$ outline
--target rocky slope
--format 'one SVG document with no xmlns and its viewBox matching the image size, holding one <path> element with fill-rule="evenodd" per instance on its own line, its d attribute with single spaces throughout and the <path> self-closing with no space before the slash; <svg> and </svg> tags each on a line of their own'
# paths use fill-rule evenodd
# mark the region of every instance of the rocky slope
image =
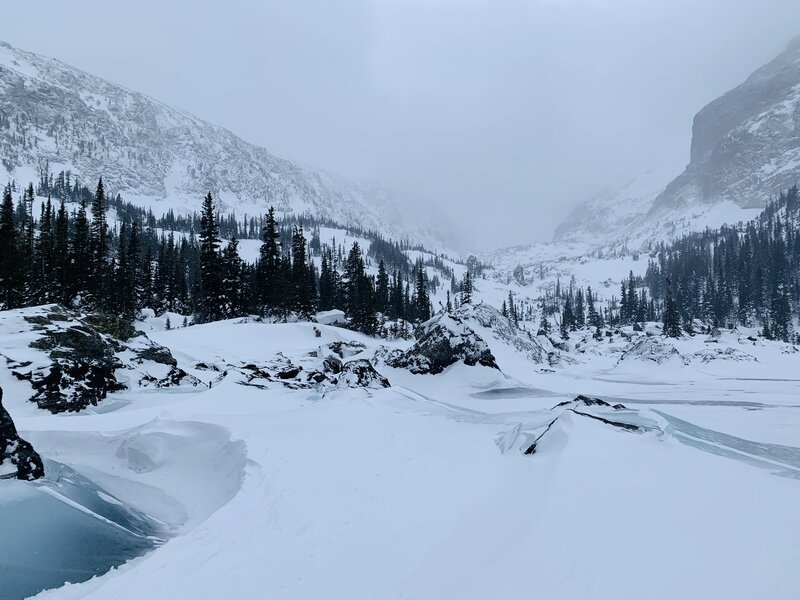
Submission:
<svg viewBox="0 0 800 600">
<path fill-rule="evenodd" d="M 223 211 L 262 212 L 271 204 L 280 212 L 312 212 L 315 216 L 372 229 L 397 237 L 412 232 L 421 233 L 415 224 L 407 225 L 390 193 L 376 185 L 354 181 L 279 158 L 263 148 L 247 143 L 226 129 L 207 123 L 189 114 L 55 60 L 20 50 L 0 41 L 0 177 L 18 180 L 20 186 L 39 179 L 39 169 L 48 168 L 52 172 L 68 170 L 85 182 L 95 182 L 102 174 L 110 191 L 122 193 L 126 199 L 164 209 L 168 207 L 196 209 L 207 190 L 214 192 Z"/>
</svg>

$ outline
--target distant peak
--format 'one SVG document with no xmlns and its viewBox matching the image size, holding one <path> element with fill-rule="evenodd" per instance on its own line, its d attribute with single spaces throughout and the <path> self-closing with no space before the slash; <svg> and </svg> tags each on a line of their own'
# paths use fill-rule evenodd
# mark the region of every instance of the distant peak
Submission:
<svg viewBox="0 0 800 600">
<path fill-rule="evenodd" d="M 787 45 L 786 52 L 796 51 L 800 51 L 800 35 L 798 35 L 791 39 Z"/>
</svg>

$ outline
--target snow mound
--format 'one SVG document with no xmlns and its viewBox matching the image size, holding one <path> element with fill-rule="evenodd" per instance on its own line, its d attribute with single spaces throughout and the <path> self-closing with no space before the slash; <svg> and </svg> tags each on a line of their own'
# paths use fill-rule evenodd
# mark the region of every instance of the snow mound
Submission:
<svg viewBox="0 0 800 600">
<path fill-rule="evenodd" d="M 747 353 L 732 347 L 726 347 L 724 348 L 707 348 L 694 353 L 692 358 L 699 360 L 704 363 L 709 363 L 718 360 L 726 360 L 738 362 L 753 362 L 758 360 L 755 357 Z"/>
<path fill-rule="evenodd" d="M 157 418 L 149 422 L 111 435 L 91 432 L 43 431 L 32 433 L 30 437 L 45 456 L 53 456 L 91 480 L 112 495 L 121 498 L 134 508 L 166 525 L 173 532 L 183 532 L 198 525 L 234 497 L 241 487 L 245 472 L 247 450 L 244 442 L 232 439 L 230 431 L 221 426 L 193 421 L 177 421 Z"/>
<path fill-rule="evenodd" d="M 620 357 L 619 362 L 635 360 L 648 362 L 652 362 L 659 365 L 672 361 L 679 361 L 684 364 L 689 364 L 689 359 L 685 357 L 672 345 L 655 336 L 650 336 L 634 342 Z"/>
</svg>

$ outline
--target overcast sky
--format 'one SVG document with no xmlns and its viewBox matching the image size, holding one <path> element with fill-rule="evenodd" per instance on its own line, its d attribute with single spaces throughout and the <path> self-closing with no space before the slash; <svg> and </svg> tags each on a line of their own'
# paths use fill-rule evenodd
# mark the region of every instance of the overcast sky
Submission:
<svg viewBox="0 0 800 600">
<path fill-rule="evenodd" d="M 457 232 L 477 250 L 547 239 L 575 203 L 652 167 L 673 166 L 677 174 L 688 159 L 692 115 L 778 53 L 800 30 L 799 0 L 378 0 L 193 1 L 141 0 L 125 3 L 78 0 L 29 1 L 3 4 L 2 38 L 21 48 L 51 56 L 194 113 L 276 153 L 343 174 L 379 180 L 417 206 L 432 207 L 445 217 L 442 227 Z"/>
</svg>

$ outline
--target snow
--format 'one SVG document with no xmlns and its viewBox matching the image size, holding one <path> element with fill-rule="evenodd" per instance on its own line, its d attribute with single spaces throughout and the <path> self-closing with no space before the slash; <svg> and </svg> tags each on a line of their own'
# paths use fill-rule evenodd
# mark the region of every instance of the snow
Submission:
<svg viewBox="0 0 800 600">
<path fill-rule="evenodd" d="M 20 430 L 46 459 L 68 465 L 118 502 L 164 523 L 171 533 L 165 544 L 94 579 L 41 593 L 40 598 L 327 598 L 473 598 L 538 596 L 552 598 L 796 597 L 800 490 L 800 425 L 795 382 L 783 380 L 798 358 L 785 344 L 750 341 L 725 331 L 716 344 L 705 344 L 705 335 L 665 343 L 690 361 L 618 360 L 630 343 L 619 338 L 609 345 L 620 350 L 577 353 L 575 362 L 547 369 L 514 349 L 513 343 L 492 328 L 479 329 L 504 371 L 455 364 L 440 375 L 416 375 L 375 362 L 393 386 L 386 389 L 292 389 L 278 385 L 265 389 L 239 385 L 234 374 L 214 381 L 212 388 L 136 389 L 111 394 L 109 411 L 54 417 L 24 403 L 24 386 L 0 367 L 8 407 Z M 321 323 L 264 323 L 240 319 L 170 330 L 154 326 L 148 335 L 168 348 L 187 371 L 202 361 L 222 369 L 239 361 L 267 361 L 280 353 L 298 364 L 330 342 L 358 342 L 365 347 L 354 359 L 410 344 L 376 339 Z M 623 403 L 628 409 L 597 414 L 647 427 L 643 432 L 627 431 L 555 406 L 580 392 Z M 707 363 L 693 356 L 708 347 L 736 347 L 758 359 L 743 363 L 724 357 Z M 9 330 L 2 340 L 10 353 L 27 338 Z M 19 493 L 12 490 L 1 481 L 0 502 Z M 522 453 L 539 436 L 534 455 Z"/>
</svg>

